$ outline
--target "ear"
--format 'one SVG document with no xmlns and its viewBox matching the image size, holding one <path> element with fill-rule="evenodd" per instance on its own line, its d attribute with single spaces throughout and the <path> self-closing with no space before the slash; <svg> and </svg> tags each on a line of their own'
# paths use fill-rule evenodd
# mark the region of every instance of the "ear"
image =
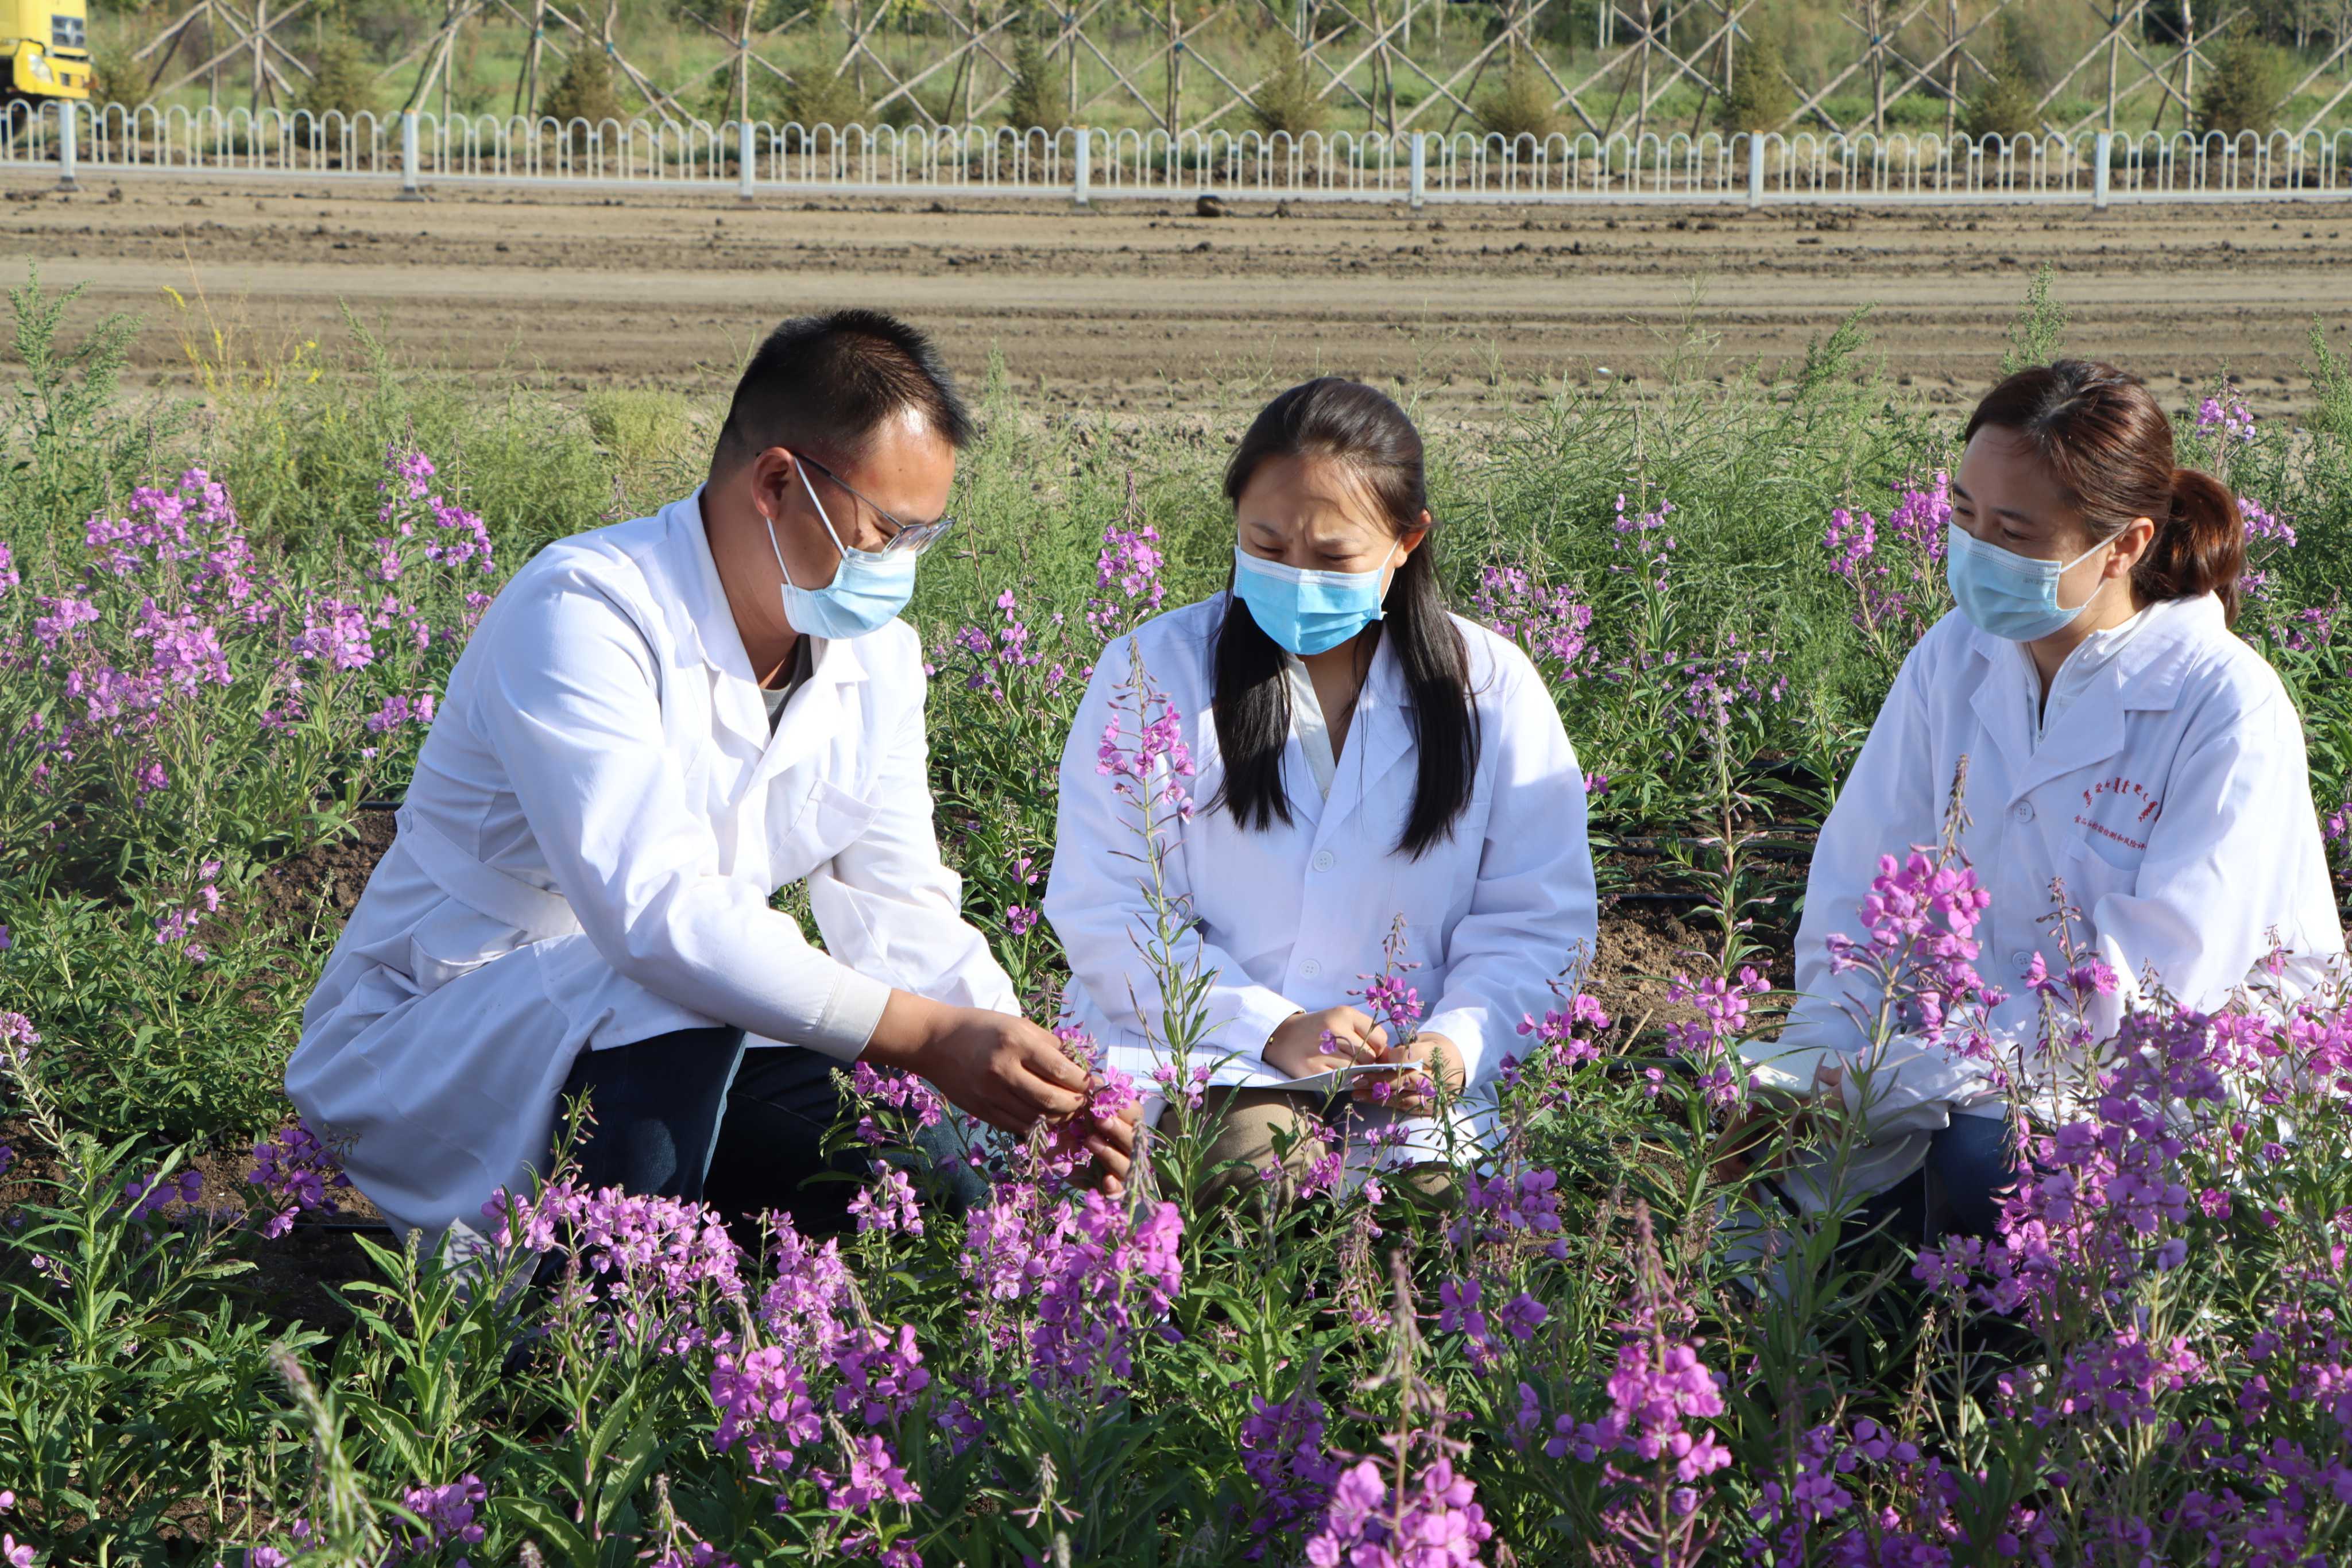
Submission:
<svg viewBox="0 0 2352 1568">
<path fill-rule="evenodd" d="M 1400 569 L 1427 539 L 1433 526 L 1432 514 L 1424 508 L 1413 528 L 1399 536 L 1393 566 Z"/>
<path fill-rule="evenodd" d="M 745 480 L 754 508 L 770 523 L 782 521 L 792 497 L 800 487 L 797 473 L 797 460 L 789 450 L 772 445 L 756 453 L 748 464 Z"/>
<path fill-rule="evenodd" d="M 2144 558 L 2156 535 L 2156 525 L 2152 519 L 2145 517 L 2133 520 L 2113 541 L 2116 547 L 2108 559 L 2103 578 L 2127 576 Z"/>
</svg>

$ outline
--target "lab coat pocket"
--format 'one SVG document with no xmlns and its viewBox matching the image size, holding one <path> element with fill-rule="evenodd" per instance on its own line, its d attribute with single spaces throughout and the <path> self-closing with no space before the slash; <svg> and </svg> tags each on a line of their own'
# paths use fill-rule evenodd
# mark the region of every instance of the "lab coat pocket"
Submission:
<svg viewBox="0 0 2352 1568">
<path fill-rule="evenodd" d="M 801 880 L 858 840 L 879 814 L 879 806 L 825 779 L 817 779 L 803 797 L 797 810 L 774 831 L 772 870 L 779 884 Z"/>
<path fill-rule="evenodd" d="M 2116 895 L 2128 896 L 2136 893 L 2139 866 L 2146 851 L 2112 840 L 2087 828 L 2068 841 L 2064 852 L 2063 873 L 2071 903 L 2087 915 L 2104 898 Z"/>
<path fill-rule="evenodd" d="M 525 944 L 525 935 L 495 917 L 481 913 L 453 898 L 445 898 L 419 922 L 410 936 L 411 971 L 421 994 L 428 994 Z"/>
</svg>

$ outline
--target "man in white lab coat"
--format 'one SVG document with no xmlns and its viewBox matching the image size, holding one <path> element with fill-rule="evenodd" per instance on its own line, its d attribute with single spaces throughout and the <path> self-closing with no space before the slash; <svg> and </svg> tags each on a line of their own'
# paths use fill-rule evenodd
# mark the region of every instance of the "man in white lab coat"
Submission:
<svg viewBox="0 0 2352 1568">
<path fill-rule="evenodd" d="M 399 818 L 399 831 L 324 969 L 287 1074 L 289 1093 L 373 1201 L 404 1228 L 468 1230 L 493 1193 L 546 1167 L 560 1100 L 587 1094 L 596 1124 L 581 1155 L 589 1182 L 748 1209 L 839 1210 L 846 1186 L 801 1185 L 822 1166 L 816 1144 L 837 1108 L 830 1070 L 857 1061 L 919 1072 L 972 1116 L 1013 1131 L 1083 1112 L 1090 1080 L 1045 1030 L 1022 1019 L 1010 981 L 960 912 L 960 880 L 941 863 L 931 827 L 919 642 L 901 620 L 919 554 L 951 526 L 945 508 L 970 420 L 928 340 L 888 316 L 848 310 L 785 322 L 744 371 L 703 488 L 655 515 L 563 539 L 539 553 L 498 596 L 456 667 Z M 1131 1146 L 1127 1123 L 1093 1124 L 1088 1142 L 1115 1181 Z M 823 951 L 771 899 L 804 881 Z"/>
</svg>

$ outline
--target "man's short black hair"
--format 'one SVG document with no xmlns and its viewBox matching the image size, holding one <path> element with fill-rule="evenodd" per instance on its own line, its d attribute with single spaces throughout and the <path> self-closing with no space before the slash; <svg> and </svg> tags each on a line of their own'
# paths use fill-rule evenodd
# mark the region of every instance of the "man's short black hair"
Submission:
<svg viewBox="0 0 2352 1568">
<path fill-rule="evenodd" d="M 736 390 L 711 462 L 714 474 L 726 471 L 773 445 L 807 453 L 824 463 L 845 464 L 857 458 L 884 423 L 915 410 L 927 428 L 960 450 L 974 434 L 971 418 L 937 350 L 924 334 L 888 314 L 869 309 L 853 308 L 786 319 L 752 355 Z"/>
</svg>

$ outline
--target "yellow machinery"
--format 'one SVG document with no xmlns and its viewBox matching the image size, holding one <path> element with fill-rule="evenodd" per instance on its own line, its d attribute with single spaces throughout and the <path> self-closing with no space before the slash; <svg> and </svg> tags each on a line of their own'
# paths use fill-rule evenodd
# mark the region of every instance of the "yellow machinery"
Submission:
<svg viewBox="0 0 2352 1568">
<path fill-rule="evenodd" d="M 87 30 L 87 0 L 0 0 L 0 61 L 5 61 L 5 80 L 8 98 L 80 100 L 89 99 L 93 71 Z"/>
</svg>

